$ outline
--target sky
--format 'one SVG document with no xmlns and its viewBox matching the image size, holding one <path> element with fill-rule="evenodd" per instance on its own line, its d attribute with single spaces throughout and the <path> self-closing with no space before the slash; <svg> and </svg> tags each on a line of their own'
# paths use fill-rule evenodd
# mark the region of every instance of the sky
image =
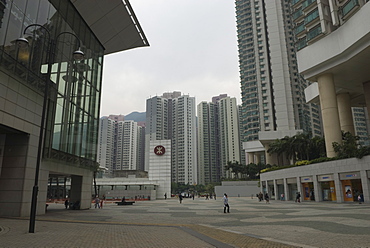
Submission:
<svg viewBox="0 0 370 248">
<path fill-rule="evenodd" d="M 234 0 L 131 0 L 130 3 L 149 42 L 150 47 L 137 48 L 105 56 L 104 60 L 102 98 L 100 116 L 106 116 L 110 114 L 119 114 L 126 115 L 132 112 L 145 112 L 146 100 L 154 96 L 160 96 L 165 92 L 179 91 L 196 99 L 196 105 L 202 101 L 210 102 L 213 96 L 217 96 L 221 94 L 227 94 L 232 97 L 236 97 L 238 104 L 240 104 L 240 90 L 235 11 Z"/>
</svg>

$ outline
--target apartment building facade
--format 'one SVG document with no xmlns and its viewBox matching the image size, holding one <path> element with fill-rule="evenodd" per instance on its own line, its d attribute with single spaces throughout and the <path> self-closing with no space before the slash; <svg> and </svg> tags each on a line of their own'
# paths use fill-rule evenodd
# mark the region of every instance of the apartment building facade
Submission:
<svg viewBox="0 0 370 248">
<path fill-rule="evenodd" d="M 113 172 L 119 170 L 139 170 L 143 168 L 143 160 L 140 159 L 142 152 L 142 127 L 139 127 L 135 121 L 129 120 L 125 121 L 123 115 L 108 115 L 110 116 L 100 118 L 99 136 L 98 161 L 101 166 L 105 167 L 104 174 L 107 176 L 112 176 Z"/>
<path fill-rule="evenodd" d="M 197 171 L 197 155 L 196 132 L 195 98 L 188 95 L 183 95 L 179 92 L 174 92 L 170 93 L 165 93 L 161 96 L 153 97 L 147 100 L 146 115 L 147 115 L 146 122 L 146 164 L 145 169 L 149 168 L 150 161 L 149 158 L 150 151 L 149 147 L 150 141 L 157 140 L 171 140 L 171 180 L 174 182 L 188 184 L 194 184 L 198 182 Z"/>
<path fill-rule="evenodd" d="M 317 106 L 305 103 L 304 89 L 308 86 L 309 82 L 301 77 L 298 72 L 296 56 L 295 39 L 293 32 L 293 24 L 290 9 L 290 2 L 286 0 L 268 1 L 260 0 L 256 1 L 244 0 L 235 0 L 236 8 L 240 77 L 242 97 L 241 114 L 241 136 L 243 143 L 243 148 L 247 155 L 247 163 L 259 162 L 264 158 L 266 163 L 273 164 L 277 162 L 272 157 L 265 154 L 269 142 L 285 136 L 292 136 L 301 131 L 313 135 L 322 135 L 320 117 L 317 113 Z"/>
<path fill-rule="evenodd" d="M 230 97 L 224 94 L 212 98 L 212 102 L 199 102 L 197 111 L 198 115 L 197 123 L 198 131 L 198 162 L 199 180 L 201 184 L 205 184 L 215 182 L 220 182 L 223 177 L 233 177 L 225 168 L 228 162 L 234 162 L 243 163 L 241 153 L 239 126 L 239 110 L 236 102 L 236 98 Z"/>
</svg>

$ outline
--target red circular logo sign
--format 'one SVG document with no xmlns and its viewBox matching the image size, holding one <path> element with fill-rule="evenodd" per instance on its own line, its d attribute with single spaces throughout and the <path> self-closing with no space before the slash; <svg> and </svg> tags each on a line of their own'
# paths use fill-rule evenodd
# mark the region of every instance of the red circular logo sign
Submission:
<svg viewBox="0 0 370 248">
<path fill-rule="evenodd" d="M 163 146 L 159 145 L 154 148 L 154 153 L 157 155 L 163 155 L 165 152 L 165 148 Z"/>
</svg>

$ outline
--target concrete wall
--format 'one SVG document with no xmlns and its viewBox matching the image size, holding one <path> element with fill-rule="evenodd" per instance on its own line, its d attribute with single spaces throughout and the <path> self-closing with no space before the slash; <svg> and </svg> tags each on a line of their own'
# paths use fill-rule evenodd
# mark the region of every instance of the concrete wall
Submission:
<svg viewBox="0 0 370 248">
<path fill-rule="evenodd" d="M 222 197 L 225 192 L 229 197 L 249 197 L 252 195 L 254 196 L 262 190 L 258 187 L 258 181 L 224 181 L 226 182 L 222 182 L 222 186 L 215 186 L 215 192 L 218 197 Z"/>
<path fill-rule="evenodd" d="M 150 141 L 150 145 L 148 157 L 149 157 L 149 180 L 156 181 L 160 182 L 158 187 L 156 190 L 156 195 L 155 199 L 164 199 L 164 194 L 166 193 L 168 197 L 171 195 L 171 140 L 157 140 L 153 141 Z M 165 149 L 165 153 L 162 155 L 158 155 L 154 153 L 154 148 L 159 145 L 163 146 Z"/>
</svg>

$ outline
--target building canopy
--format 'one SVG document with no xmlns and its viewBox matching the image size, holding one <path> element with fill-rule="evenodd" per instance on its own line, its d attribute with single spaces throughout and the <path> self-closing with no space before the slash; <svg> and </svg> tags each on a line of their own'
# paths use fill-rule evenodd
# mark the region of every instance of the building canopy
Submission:
<svg viewBox="0 0 370 248">
<path fill-rule="evenodd" d="M 134 48 L 150 46 L 140 25 L 128 0 L 73 0 L 71 1 L 101 43 L 105 49 L 104 54 L 109 54 Z"/>
</svg>

